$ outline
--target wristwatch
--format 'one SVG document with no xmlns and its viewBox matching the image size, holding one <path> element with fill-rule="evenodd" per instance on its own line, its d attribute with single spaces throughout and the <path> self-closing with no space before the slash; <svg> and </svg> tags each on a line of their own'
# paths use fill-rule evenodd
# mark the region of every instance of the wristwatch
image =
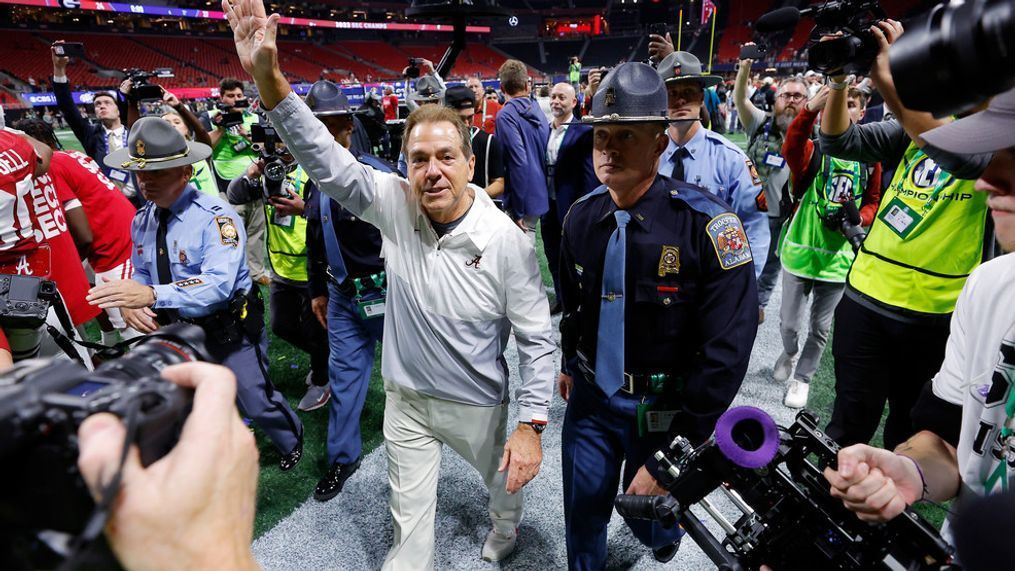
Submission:
<svg viewBox="0 0 1015 571">
<path fill-rule="evenodd" d="M 520 422 L 518 423 L 530 426 L 537 434 L 541 434 L 545 429 L 547 425 L 546 423 L 538 423 L 529 421 L 531 422 Z"/>
</svg>

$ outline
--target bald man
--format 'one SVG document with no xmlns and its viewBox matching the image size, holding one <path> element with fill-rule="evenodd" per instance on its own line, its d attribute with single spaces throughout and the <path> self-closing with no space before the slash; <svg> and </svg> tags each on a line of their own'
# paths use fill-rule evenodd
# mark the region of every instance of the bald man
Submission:
<svg viewBox="0 0 1015 571">
<path fill-rule="evenodd" d="M 502 105 L 497 101 L 488 99 L 485 95 L 485 88 L 481 80 L 477 77 L 471 77 L 466 81 L 466 86 L 474 92 L 476 102 L 475 113 L 472 119 L 472 125 L 481 129 L 492 136 L 495 132 L 495 118 Z"/>
<path fill-rule="evenodd" d="M 577 103 L 575 90 L 569 83 L 561 82 L 553 86 L 550 95 L 550 105 L 553 118 L 547 148 L 547 167 L 549 210 L 541 219 L 544 249 L 553 278 L 555 294 L 559 300 L 558 268 L 561 228 L 564 217 L 574 201 L 600 186 L 592 165 L 592 126 L 577 123 L 573 113 Z M 551 308 L 551 313 L 556 313 L 561 309 L 558 301 Z"/>
</svg>

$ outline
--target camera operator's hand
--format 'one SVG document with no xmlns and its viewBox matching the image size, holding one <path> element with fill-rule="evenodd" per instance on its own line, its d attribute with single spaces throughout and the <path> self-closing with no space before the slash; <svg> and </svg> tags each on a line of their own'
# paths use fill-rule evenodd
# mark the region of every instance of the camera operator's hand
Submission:
<svg viewBox="0 0 1015 571">
<path fill-rule="evenodd" d="M 651 475 L 646 467 L 642 466 L 638 471 L 632 480 L 625 493 L 631 495 L 655 496 L 668 494 L 667 490 L 659 485 L 658 481 Z"/>
<path fill-rule="evenodd" d="M 826 85 L 820 88 L 815 94 L 806 104 L 807 110 L 813 113 L 823 110 L 828 100 L 830 91 L 830 87 Z"/>
<path fill-rule="evenodd" d="M 312 298 L 311 303 L 311 308 L 313 313 L 323 328 L 327 329 L 327 311 L 329 299 L 327 295 L 323 295 Z"/>
<path fill-rule="evenodd" d="M 163 94 L 163 102 L 169 106 L 174 109 L 179 109 L 181 103 L 177 96 L 176 96 L 171 92 L 167 91 L 164 87 L 162 88 Z"/>
<path fill-rule="evenodd" d="M 605 68 L 600 68 L 589 72 L 587 77 L 588 81 L 588 85 L 586 89 L 586 97 L 592 98 L 597 91 L 601 81 L 603 72 Z"/>
<path fill-rule="evenodd" d="M 51 47 L 51 51 L 53 66 L 53 71 L 54 77 L 66 76 L 66 68 L 69 63 L 70 59 L 69 57 L 57 55 L 55 50 L 55 46 L 64 44 L 64 40 L 56 40 Z"/>
<path fill-rule="evenodd" d="M 170 453 L 146 468 L 141 466 L 138 448 L 132 445 L 123 468 L 122 483 L 105 530 L 111 547 L 124 568 L 134 570 L 165 569 L 257 569 L 250 548 L 252 537 L 258 467 L 258 454 L 252 434 L 243 424 L 235 408 L 236 382 L 232 373 L 224 367 L 205 363 L 189 363 L 167 367 L 161 375 L 180 386 L 195 389 L 193 408 L 183 428 L 179 441 Z M 126 432 L 121 420 L 110 414 L 98 414 L 87 418 L 78 431 L 80 453 L 77 464 L 95 500 L 117 469 Z"/>
<path fill-rule="evenodd" d="M 879 50 L 876 58 L 871 67 L 870 78 L 881 93 L 896 94 L 889 63 L 889 48 L 904 32 L 903 27 L 900 22 L 889 19 L 880 22 L 876 25 L 871 27 L 870 30 L 878 42 Z"/>
<path fill-rule="evenodd" d="M 755 60 L 748 58 L 744 58 L 739 60 L 739 65 L 741 69 L 745 68 L 749 70 Z M 749 42 L 742 44 L 741 49 L 758 45 L 753 42 Z"/>
<path fill-rule="evenodd" d="M 146 307 L 134 309 L 123 307 L 120 309 L 121 315 L 128 326 L 142 333 L 147 334 L 153 333 L 160 327 L 156 320 L 156 315 L 150 308 Z"/>
<path fill-rule="evenodd" d="M 561 397 L 566 401 L 568 401 L 573 387 L 573 377 L 562 372 L 558 376 L 558 387 Z"/>
<path fill-rule="evenodd" d="M 673 43 L 668 31 L 665 37 L 655 34 L 649 34 L 648 52 L 651 60 L 655 63 L 659 62 L 670 54 L 675 51 Z"/>
<path fill-rule="evenodd" d="M 288 197 L 276 197 L 274 196 L 269 199 L 269 203 L 275 207 L 277 212 L 284 216 L 302 216 L 305 209 L 305 204 L 303 199 L 297 195 L 290 193 Z"/>
<path fill-rule="evenodd" d="M 245 174 L 248 178 L 253 180 L 258 178 L 261 176 L 263 167 L 263 160 L 259 159 L 250 163 L 250 165 L 248 166 Z"/>
<path fill-rule="evenodd" d="M 132 88 L 132 83 L 130 79 L 126 79 L 121 82 L 118 89 L 124 96 L 128 96 L 131 92 Z"/>
<path fill-rule="evenodd" d="M 96 305 L 103 309 L 115 307 L 125 307 L 134 309 L 149 307 L 155 303 L 155 297 L 153 288 L 131 279 L 113 281 L 108 278 L 103 278 L 105 283 L 97 285 L 89 290 L 86 299 L 91 305 Z"/>
<path fill-rule="evenodd" d="M 846 508 L 855 512 L 862 521 L 882 522 L 892 519 L 904 511 L 905 507 L 921 498 L 923 491 L 923 481 L 914 460 L 889 451 L 862 444 L 858 444 L 841 449 L 838 454 L 838 469 L 826 468 L 823 474 L 831 485 L 830 492 L 832 496 L 841 498 Z"/>
</svg>

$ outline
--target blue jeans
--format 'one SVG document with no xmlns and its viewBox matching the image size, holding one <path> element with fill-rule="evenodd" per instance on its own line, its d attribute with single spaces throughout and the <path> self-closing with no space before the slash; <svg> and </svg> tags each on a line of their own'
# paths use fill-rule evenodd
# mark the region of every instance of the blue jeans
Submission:
<svg viewBox="0 0 1015 571">
<path fill-rule="evenodd" d="M 327 447 L 329 462 L 352 463 L 360 457 L 362 450 L 360 427 L 360 418 L 371 376 L 377 342 L 382 340 L 384 317 L 365 319 L 360 317 L 356 304 L 353 299 L 339 292 L 337 286 L 329 283 L 329 295 L 327 320 L 329 349 L 329 383 L 332 394 L 330 402 Z"/>
</svg>

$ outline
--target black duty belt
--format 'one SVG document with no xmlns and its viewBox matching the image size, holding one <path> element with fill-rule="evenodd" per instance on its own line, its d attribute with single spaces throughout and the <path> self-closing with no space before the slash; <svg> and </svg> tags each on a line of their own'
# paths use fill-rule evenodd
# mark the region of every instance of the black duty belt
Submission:
<svg viewBox="0 0 1015 571">
<path fill-rule="evenodd" d="M 674 375 L 665 372 L 649 373 L 635 373 L 623 372 L 623 383 L 618 390 L 630 395 L 651 394 L 660 394 L 665 386 L 672 383 L 675 379 Z M 578 365 L 587 381 L 598 387 L 595 381 L 595 371 L 581 352 L 578 352 Z"/>
</svg>

